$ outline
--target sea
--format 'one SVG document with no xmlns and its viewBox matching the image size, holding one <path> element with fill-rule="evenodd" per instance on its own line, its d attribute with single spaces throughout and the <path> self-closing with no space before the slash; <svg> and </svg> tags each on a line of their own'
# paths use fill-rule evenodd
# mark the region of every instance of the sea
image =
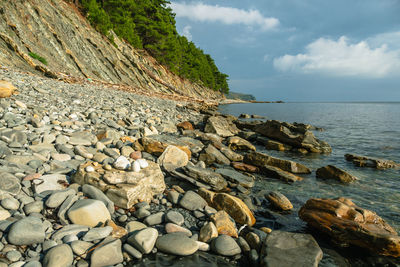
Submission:
<svg viewBox="0 0 400 267">
<path fill-rule="evenodd" d="M 294 206 L 293 213 L 285 215 L 268 214 L 264 217 L 272 218 L 258 221 L 258 226 L 268 226 L 274 229 L 280 229 L 299 232 L 309 232 L 305 224 L 298 218 L 297 213 L 300 207 L 310 198 L 329 198 L 344 197 L 349 198 L 358 206 L 375 212 L 400 233 L 400 169 L 394 169 L 376 170 L 378 169 L 356 167 L 350 162 L 346 161 L 344 155 L 348 153 L 392 160 L 400 164 L 400 103 L 392 102 L 318 103 L 306 103 L 253 103 L 221 105 L 219 109 L 220 113 L 238 116 L 243 113 L 262 115 L 267 120 L 275 120 L 310 124 L 323 129 L 322 131 L 313 131 L 316 137 L 329 143 L 333 151 L 329 154 L 317 154 L 313 153 L 304 155 L 298 153 L 267 150 L 262 146 L 257 146 L 258 151 L 269 155 L 302 163 L 313 170 L 312 174 L 302 176 L 303 180 L 289 185 L 277 179 L 257 179 L 255 190 L 267 191 L 279 191 L 290 199 Z M 332 181 L 317 179 L 315 175 L 315 170 L 325 165 L 334 165 L 345 170 L 360 179 L 347 185 Z M 337 266 L 337 264 L 330 265 L 325 258 L 323 266 Z M 283 223 L 277 224 L 277 219 Z M 366 264 L 362 259 L 362 265 Z"/>
</svg>

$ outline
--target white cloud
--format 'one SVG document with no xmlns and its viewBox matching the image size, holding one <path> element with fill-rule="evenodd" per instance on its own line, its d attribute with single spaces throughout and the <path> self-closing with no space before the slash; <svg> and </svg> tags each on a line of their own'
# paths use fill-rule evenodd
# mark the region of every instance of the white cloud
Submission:
<svg viewBox="0 0 400 267">
<path fill-rule="evenodd" d="M 276 28 L 279 24 L 279 20 L 275 18 L 271 17 L 264 17 L 259 11 L 255 9 L 245 10 L 236 8 L 228 7 L 224 7 L 217 5 L 209 5 L 201 3 L 190 3 L 190 4 L 174 2 L 170 5 L 177 17 L 184 17 L 194 21 L 207 22 L 218 22 L 229 25 L 236 24 L 242 24 L 248 26 L 254 26 L 258 27 L 262 30 L 270 30 Z"/>
<path fill-rule="evenodd" d="M 306 53 L 294 55 L 286 55 L 274 59 L 274 67 L 279 70 L 284 71 L 291 71 L 307 73 L 316 73 L 334 76 L 345 76 L 381 78 L 393 75 L 400 74 L 400 49 L 389 49 L 385 43 L 381 43 L 373 49 L 367 40 L 352 44 L 345 36 L 341 36 L 337 41 L 325 38 L 321 38 L 313 42 L 306 46 Z"/>
<path fill-rule="evenodd" d="M 192 27 L 188 25 L 184 27 L 182 33 L 182 35 L 186 37 L 189 40 L 187 41 L 192 41 L 192 35 L 190 31 Z"/>
</svg>

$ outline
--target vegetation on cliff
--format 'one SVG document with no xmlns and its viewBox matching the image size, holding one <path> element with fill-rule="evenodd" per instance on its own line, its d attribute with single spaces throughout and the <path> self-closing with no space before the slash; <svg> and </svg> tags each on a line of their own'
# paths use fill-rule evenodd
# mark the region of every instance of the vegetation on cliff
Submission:
<svg viewBox="0 0 400 267">
<path fill-rule="evenodd" d="M 178 34 L 175 25 L 175 15 L 170 7 L 168 6 L 169 2 L 165 0 L 81 0 L 81 3 L 87 15 L 88 19 L 96 29 L 104 35 L 109 36 L 109 31 L 112 30 L 120 37 L 124 39 L 136 48 L 145 49 L 162 64 L 168 67 L 169 70 L 178 75 L 194 82 L 201 83 L 214 90 L 226 93 L 229 91 L 227 80 L 228 75 L 220 72 L 214 62 L 210 55 L 206 54 L 192 42 L 187 40 L 187 38 Z"/>
</svg>

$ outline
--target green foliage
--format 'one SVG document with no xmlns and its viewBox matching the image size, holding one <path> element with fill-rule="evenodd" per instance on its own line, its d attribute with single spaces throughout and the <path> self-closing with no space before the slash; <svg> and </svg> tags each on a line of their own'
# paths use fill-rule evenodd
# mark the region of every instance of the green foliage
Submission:
<svg viewBox="0 0 400 267">
<path fill-rule="evenodd" d="M 229 91 L 227 80 L 228 76 L 220 72 L 211 57 L 186 39 L 178 34 L 175 25 L 175 15 L 167 5 L 171 2 L 164 0 L 81 0 L 82 5 L 87 15 L 88 19 L 97 30 L 108 37 L 111 29 L 120 37 L 124 39 L 133 46 L 137 48 L 142 48 L 146 50 L 162 64 L 168 67 L 169 70 L 177 74 L 194 82 L 201 83 L 210 88 L 226 93 Z"/>
<path fill-rule="evenodd" d="M 39 61 L 45 65 L 48 65 L 47 60 L 39 55 L 35 53 L 31 52 L 27 53 L 29 54 L 29 56 Z"/>
</svg>

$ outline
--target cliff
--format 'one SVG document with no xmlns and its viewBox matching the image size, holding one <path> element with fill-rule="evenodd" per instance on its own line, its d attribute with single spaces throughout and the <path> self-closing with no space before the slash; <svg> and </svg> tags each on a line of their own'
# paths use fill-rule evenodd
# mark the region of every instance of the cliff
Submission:
<svg viewBox="0 0 400 267">
<path fill-rule="evenodd" d="M 95 80 L 108 83 L 126 85 L 135 90 L 139 91 L 180 95 L 203 99 L 218 99 L 223 97 L 220 93 L 190 82 L 175 75 L 162 66 L 144 51 L 135 49 L 114 34 L 114 43 L 96 31 L 81 14 L 74 4 L 61 0 L 0 0 L 0 65 L 35 73 L 40 73 L 51 77 L 65 79 L 78 78 Z M 33 53 L 45 59 L 45 64 L 41 61 L 32 57 Z"/>
</svg>

